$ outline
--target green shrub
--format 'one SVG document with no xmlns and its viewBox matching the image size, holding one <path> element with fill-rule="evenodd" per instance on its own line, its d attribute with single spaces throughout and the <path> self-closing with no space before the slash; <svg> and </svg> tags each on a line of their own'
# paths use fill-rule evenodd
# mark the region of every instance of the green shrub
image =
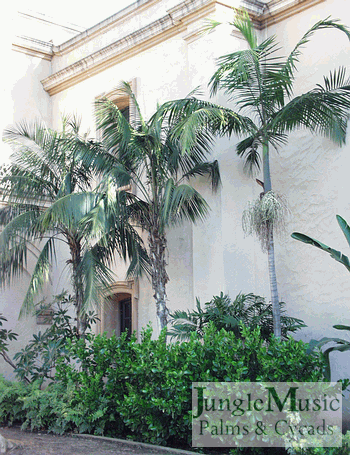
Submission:
<svg viewBox="0 0 350 455">
<path fill-rule="evenodd" d="M 38 303 L 35 314 L 40 315 L 42 311 L 48 309 L 52 311 L 52 320 L 48 321 L 51 325 L 43 332 L 39 331 L 21 351 L 17 352 L 14 356 L 16 364 L 15 372 L 18 379 L 22 381 L 32 382 L 40 380 L 42 384 L 44 380 L 53 378 L 57 359 L 64 357 L 65 361 L 69 362 L 69 355 L 66 349 L 67 340 L 77 339 L 77 331 L 71 316 L 68 314 L 70 306 L 74 305 L 74 299 L 64 291 L 60 295 L 53 296 L 53 300 L 48 305 L 44 300 Z M 97 319 L 93 313 L 89 312 L 86 316 L 86 323 L 88 330 Z"/>
<path fill-rule="evenodd" d="M 0 374 L 0 423 L 4 423 L 11 425 L 15 423 L 22 423 L 25 419 L 25 413 L 21 399 L 30 394 L 32 389 L 33 385 L 26 385 L 22 383 L 13 382 L 5 380 Z"/>
<path fill-rule="evenodd" d="M 252 330 L 242 327 L 241 338 L 236 338 L 233 332 L 219 331 L 212 325 L 206 329 L 202 340 L 194 333 L 188 342 L 165 345 L 165 333 L 157 340 L 151 340 L 152 330 L 149 328 L 144 331 L 141 343 L 137 344 L 134 337 L 129 342 L 124 336 L 119 338 L 100 335 L 90 338 L 90 345 L 86 347 L 83 339 L 69 344 L 70 356 L 77 361 L 79 368 L 62 363 L 57 366 L 57 380 L 67 384 L 71 382 L 76 384 L 76 403 L 84 403 L 86 423 L 89 427 L 89 431 L 114 435 L 123 433 L 136 440 L 160 444 L 190 444 L 191 426 L 192 382 L 209 381 L 321 381 L 323 376 L 323 360 L 320 353 L 306 354 L 307 347 L 305 343 L 291 339 L 284 341 L 274 339 L 267 345 L 261 338 L 259 329 Z"/>
<path fill-rule="evenodd" d="M 55 381 L 44 390 L 40 390 L 37 383 L 28 386 L 2 381 L 0 385 L 0 421 L 21 422 L 23 428 L 38 429 L 44 428 L 56 433 L 71 431 L 127 437 L 136 440 L 163 445 L 188 447 L 191 443 L 192 382 L 211 381 L 321 381 L 323 377 L 323 358 L 319 352 L 307 353 L 307 345 L 301 341 L 272 339 L 268 345 L 261 337 L 259 329 L 251 330 L 242 326 L 241 338 L 236 338 L 233 332 L 219 331 L 211 324 L 205 331 L 202 339 L 193 333 L 188 342 L 165 344 L 165 331 L 158 340 L 152 340 L 152 329 L 148 327 L 143 333 L 141 342 L 137 343 L 134 335 L 128 341 L 125 334 L 120 338 L 103 335 L 87 335 L 86 339 L 68 339 L 65 348 L 71 362 L 67 363 L 64 357 L 57 360 Z"/>
<path fill-rule="evenodd" d="M 266 341 L 270 339 L 274 333 L 272 307 L 271 303 L 266 303 L 265 298 L 251 293 L 247 294 L 239 293 L 233 301 L 227 294 L 225 296 L 221 291 L 220 295 L 215 296 L 202 307 L 198 298 L 196 300 L 196 310 L 178 310 L 170 315 L 171 328 L 168 333 L 172 338 L 180 340 L 188 340 L 191 333 L 195 332 L 202 337 L 204 329 L 211 321 L 218 330 L 224 329 L 227 331 L 233 331 L 238 339 L 241 335 L 240 325 L 243 324 L 251 329 L 260 328 L 261 337 Z M 292 317 L 286 315 L 285 302 L 279 302 L 281 317 L 281 330 L 282 338 L 286 339 L 290 332 L 295 332 L 306 326 L 302 320 Z"/>
<path fill-rule="evenodd" d="M 350 451 L 350 431 L 343 435 L 342 447 L 331 447 L 325 448 L 319 447 L 315 448 L 295 449 L 288 449 L 288 455 L 349 455 Z"/>
</svg>

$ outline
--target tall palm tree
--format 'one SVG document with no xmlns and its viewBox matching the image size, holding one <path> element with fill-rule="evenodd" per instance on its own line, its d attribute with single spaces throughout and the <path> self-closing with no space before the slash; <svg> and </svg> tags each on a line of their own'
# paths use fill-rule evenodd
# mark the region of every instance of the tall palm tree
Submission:
<svg viewBox="0 0 350 455">
<path fill-rule="evenodd" d="M 0 211 L 0 223 L 4 228 L 0 235 L 0 282 L 2 286 L 9 283 L 26 269 L 29 255 L 34 258 L 35 266 L 20 314 L 24 315 L 33 309 L 35 298 L 43 287 L 48 282 L 56 256 L 57 242 L 64 242 L 68 247 L 70 253 L 66 263 L 70 266 L 77 318 L 77 333 L 83 335 L 86 329 L 86 318 L 84 314 L 88 306 L 98 303 L 104 290 L 111 282 L 113 275 L 110 269 L 117 253 L 125 259 L 132 259 L 129 272 L 139 273 L 141 267 L 147 266 L 146 253 L 136 232 L 126 221 L 122 210 L 119 209 L 117 192 L 110 191 L 103 193 L 93 190 L 95 176 L 87 159 L 99 146 L 79 135 L 79 121 L 66 119 L 61 133 L 49 129 L 38 123 L 31 125 L 23 123 L 6 131 L 4 136 L 14 151 L 11 164 L 5 171 L 0 181 L 1 200 L 6 204 Z"/>
<path fill-rule="evenodd" d="M 269 274 L 274 322 L 274 335 L 281 337 L 280 313 L 275 265 L 273 229 L 277 226 L 275 220 L 279 219 L 278 208 L 282 206 L 281 201 L 273 192 L 270 171 L 270 147 L 279 148 L 287 143 L 288 133 L 299 128 L 307 128 L 312 132 L 326 136 L 341 146 L 345 141 L 350 105 L 350 81 L 346 77 L 344 68 L 337 69 L 324 79 L 324 83 L 301 95 L 293 98 L 293 87 L 298 59 L 301 54 L 301 49 L 309 40 L 316 31 L 324 29 L 336 29 L 344 33 L 350 39 L 350 30 L 336 20 L 326 19 L 318 22 L 306 32 L 286 59 L 278 54 L 280 48 L 274 35 L 259 44 L 256 33 L 247 13 L 242 10 L 238 10 L 231 25 L 242 33 L 248 48 L 218 58 L 218 68 L 210 81 L 212 96 L 221 88 L 233 104 L 232 117 L 225 115 L 213 122 L 211 113 L 209 117 L 195 99 L 170 102 L 163 109 L 171 115 L 183 115 L 183 122 L 179 123 L 175 132 L 184 148 L 191 147 L 191 129 L 200 130 L 200 125 L 209 132 L 219 134 L 244 133 L 245 138 L 236 145 L 237 154 L 245 160 L 245 166 L 248 171 L 262 168 L 263 182 L 258 181 L 263 187 L 259 215 L 251 217 L 251 222 L 260 224 L 252 226 L 262 240 L 268 254 Z M 231 120 L 237 118 L 233 116 L 248 115 L 252 122 L 246 120 L 240 123 L 242 129 L 239 132 Z M 219 24 L 213 23 L 213 28 Z"/>
<path fill-rule="evenodd" d="M 131 183 L 137 190 L 136 194 L 121 192 L 126 199 L 130 218 L 140 227 L 148 232 L 148 241 L 151 279 L 156 307 L 158 325 L 160 330 L 166 326 L 168 315 L 166 286 L 169 279 L 166 268 L 167 229 L 173 225 L 181 224 L 185 220 L 192 222 L 203 219 L 207 214 L 209 208 L 204 198 L 188 183 L 193 177 L 207 175 L 214 191 L 221 182 L 217 161 L 207 163 L 206 158 L 210 149 L 211 140 L 206 133 L 194 134 L 191 147 L 185 152 L 181 149 L 179 141 L 172 136 L 172 131 L 182 119 L 175 115 L 169 118 L 160 107 L 154 115 L 147 121 L 143 118 L 136 97 L 127 83 L 123 83 L 119 90 L 120 94 L 128 95 L 137 113 L 135 118 L 127 119 L 117 106 L 107 100 L 100 100 L 97 105 L 98 124 L 102 134 L 104 146 L 107 152 L 103 160 L 96 160 L 95 167 L 99 169 L 99 162 L 111 169 L 110 176 L 121 186 Z"/>
</svg>

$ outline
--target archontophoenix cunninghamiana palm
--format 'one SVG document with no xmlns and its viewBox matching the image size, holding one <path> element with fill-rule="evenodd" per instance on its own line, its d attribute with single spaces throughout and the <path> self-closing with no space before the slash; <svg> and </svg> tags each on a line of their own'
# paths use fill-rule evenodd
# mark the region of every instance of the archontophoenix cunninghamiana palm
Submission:
<svg viewBox="0 0 350 455">
<path fill-rule="evenodd" d="M 129 273 L 139 273 L 143 266 L 147 267 L 147 256 L 139 236 L 123 216 L 124 210 L 119 210 L 118 193 L 112 189 L 104 194 L 93 189 L 95 176 L 90 166 L 91 157 L 99 145 L 79 136 L 79 123 L 75 118 L 63 122 L 64 130 L 60 133 L 52 130 L 39 123 L 29 125 L 24 122 L 12 128 L 6 130 L 4 135 L 14 151 L 11 164 L 5 171 L 0 180 L 1 198 L 4 204 L 0 211 L 0 223 L 4 228 L 0 235 L 0 284 L 4 286 L 23 273 L 27 266 L 29 255 L 35 264 L 29 286 L 21 310 L 22 316 L 33 309 L 35 298 L 50 279 L 53 264 L 56 258 L 57 244 L 63 241 L 68 247 L 69 251 L 67 263 L 71 270 L 71 278 L 77 317 L 77 334 L 84 335 L 86 327 L 86 309 L 101 302 L 103 293 L 113 280 L 114 276 L 110 268 L 114 261 L 116 254 L 131 261 Z"/>
<path fill-rule="evenodd" d="M 104 162 L 103 166 L 110 170 L 109 177 L 122 186 L 131 183 L 137 189 L 136 194 L 124 191 L 130 218 L 135 224 L 148 232 L 148 241 L 151 279 L 156 307 L 158 326 L 161 331 L 167 324 L 168 313 L 166 285 L 169 279 L 166 269 L 167 229 L 186 220 L 193 222 L 204 219 L 208 212 L 208 206 L 204 199 L 188 182 L 192 178 L 205 175 L 209 177 L 213 190 L 221 183 L 217 161 L 207 163 L 206 158 L 210 150 L 211 139 L 204 133 L 198 132 L 193 139 L 191 147 L 184 152 L 181 148 L 179 141 L 172 136 L 172 132 L 181 119 L 173 115 L 170 120 L 160 107 L 148 121 L 143 118 L 136 98 L 128 83 L 123 83 L 116 91 L 129 97 L 136 112 L 135 118 L 126 119 L 116 105 L 105 99 L 97 102 L 97 116 L 106 152 L 103 160 L 96 159 L 95 167 L 100 169 L 99 163 Z"/>
<path fill-rule="evenodd" d="M 270 171 L 270 150 L 271 146 L 277 149 L 287 143 L 288 133 L 299 128 L 306 128 L 312 132 L 329 138 L 341 146 L 345 141 L 347 125 L 350 108 L 350 83 L 343 68 L 335 69 L 328 77 L 324 77 L 324 83 L 301 95 L 293 98 L 293 87 L 298 59 L 301 54 L 301 49 L 309 40 L 316 31 L 324 29 L 336 29 L 344 33 L 350 39 L 349 29 L 338 21 L 328 18 L 318 22 L 306 32 L 287 58 L 280 56 L 280 49 L 273 35 L 259 44 L 257 35 L 247 13 L 243 10 L 237 10 L 234 21 L 230 24 L 241 33 L 247 44 L 247 49 L 223 56 L 218 59 L 218 69 L 210 80 L 212 96 L 219 90 L 223 90 L 233 104 L 232 117 L 226 115 L 212 122 L 212 112 L 209 118 L 199 104 L 197 111 L 192 107 L 198 105 L 198 100 L 180 100 L 169 103 L 163 107 L 171 115 L 183 115 L 183 122 L 177 125 L 176 134 L 185 149 L 191 146 L 191 131 L 200 129 L 200 124 L 208 132 L 221 135 L 237 133 L 245 138 L 236 145 L 237 154 L 245 160 L 245 166 L 248 171 L 262 168 L 263 182 L 258 181 L 263 187 L 258 216 L 253 214 L 245 219 L 250 224 L 249 229 L 258 233 L 268 254 L 270 287 L 274 319 L 274 335 L 281 337 L 280 313 L 275 266 L 273 231 L 279 218 L 278 207 L 284 208 L 283 201 L 273 193 Z M 250 122 L 245 117 L 238 130 L 236 120 L 241 114 L 250 117 Z M 211 27 L 218 26 L 214 22 Z"/>
</svg>

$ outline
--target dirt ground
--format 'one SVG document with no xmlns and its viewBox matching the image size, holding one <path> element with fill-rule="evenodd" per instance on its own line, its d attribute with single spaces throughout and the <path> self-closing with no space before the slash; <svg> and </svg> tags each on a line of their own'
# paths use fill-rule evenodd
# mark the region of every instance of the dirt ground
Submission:
<svg viewBox="0 0 350 455">
<path fill-rule="evenodd" d="M 148 448 L 142 446 L 125 444 L 118 442 L 111 442 L 94 439 L 66 436 L 60 436 L 42 433 L 34 433 L 21 431 L 19 428 L 10 427 L 0 428 L 0 433 L 7 439 L 16 445 L 13 449 L 9 450 L 8 454 L 15 455 L 172 455 L 172 452 Z"/>
</svg>

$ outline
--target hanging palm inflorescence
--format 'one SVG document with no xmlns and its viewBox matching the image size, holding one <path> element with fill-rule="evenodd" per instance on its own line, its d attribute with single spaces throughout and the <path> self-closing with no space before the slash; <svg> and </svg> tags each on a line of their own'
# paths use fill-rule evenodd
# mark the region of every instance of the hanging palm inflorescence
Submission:
<svg viewBox="0 0 350 455">
<path fill-rule="evenodd" d="M 259 202 L 253 206 L 253 213 L 247 214 L 245 220 L 246 230 L 257 232 L 267 250 L 275 335 L 281 337 L 280 314 L 275 265 L 273 232 L 277 222 L 286 210 L 285 206 L 273 191 L 270 172 L 270 147 L 278 149 L 287 143 L 289 132 L 299 128 L 306 128 L 314 133 L 324 135 L 340 145 L 345 142 L 346 132 L 350 108 L 350 83 L 344 68 L 336 69 L 328 77 L 324 77 L 324 83 L 304 94 L 293 98 L 293 87 L 298 59 L 301 54 L 301 49 L 317 30 L 334 29 L 344 32 L 350 40 L 350 30 L 336 20 L 327 19 L 317 22 L 300 40 L 287 58 L 280 57 L 280 49 L 275 36 L 270 37 L 259 44 L 255 31 L 247 13 L 239 9 L 231 25 L 241 33 L 247 44 L 247 48 L 224 56 L 218 59 L 218 69 L 210 80 L 212 95 L 216 94 L 218 90 L 223 90 L 233 104 L 234 110 L 212 106 L 209 112 L 197 99 L 168 102 L 163 109 L 171 115 L 183 114 L 183 121 L 178 124 L 175 133 L 185 148 L 191 144 L 193 126 L 198 131 L 201 127 L 209 134 L 246 136 L 236 146 L 237 154 L 245 160 L 246 171 L 262 170 L 263 182 L 258 181 L 264 188 Z M 279 208 L 283 209 L 279 214 L 275 211 Z M 259 224 L 263 230 L 259 232 Z M 214 28 L 219 23 L 213 23 Z"/>
</svg>

